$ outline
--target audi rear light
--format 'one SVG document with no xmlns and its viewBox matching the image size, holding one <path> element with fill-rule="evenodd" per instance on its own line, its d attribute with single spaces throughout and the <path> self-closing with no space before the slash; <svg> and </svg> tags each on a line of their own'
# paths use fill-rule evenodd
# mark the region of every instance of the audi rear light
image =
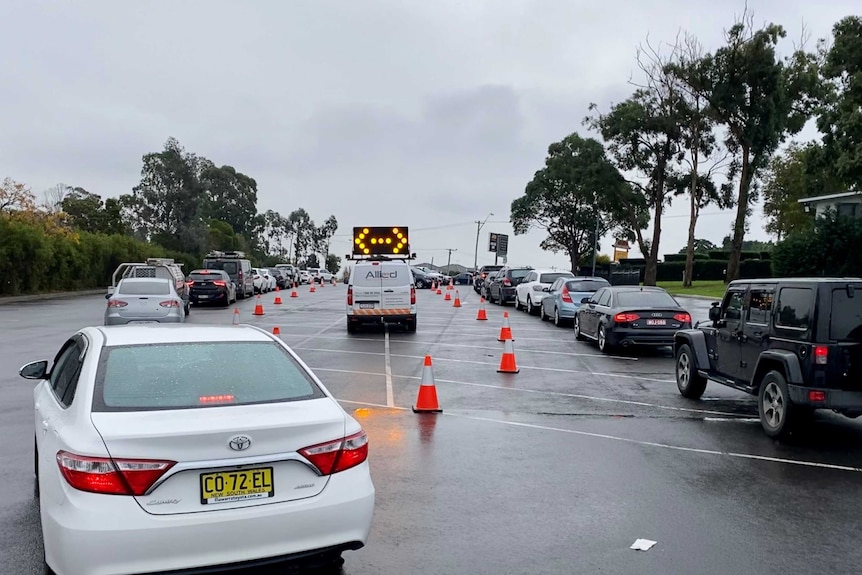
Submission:
<svg viewBox="0 0 862 575">
<path fill-rule="evenodd" d="M 177 462 L 162 460 L 117 459 L 83 456 L 60 450 L 56 457 L 61 474 L 70 486 L 81 491 L 104 494 L 121 495 L 144 495 L 151 486 Z"/>
<path fill-rule="evenodd" d="M 180 306 L 179 302 L 175 300 L 167 300 L 159 303 L 160 307 L 173 308 L 179 308 Z"/>
<path fill-rule="evenodd" d="M 416 304 L 416 290 L 414 286 L 411 286 L 410 298 L 410 302 L 411 306 Z"/>
<path fill-rule="evenodd" d="M 691 323 L 691 318 L 690 314 L 686 313 L 678 313 L 673 316 L 673 319 L 681 323 Z"/>
<path fill-rule="evenodd" d="M 634 313 L 619 313 L 614 316 L 614 321 L 618 323 L 627 323 L 635 321 L 641 318 L 639 315 Z"/>
<path fill-rule="evenodd" d="M 827 364 L 828 358 L 828 346 L 815 346 L 814 350 L 815 364 L 819 365 L 823 365 Z"/>
<path fill-rule="evenodd" d="M 222 280 L 217 280 L 212 282 L 214 283 L 213 284 L 220 287 L 226 287 L 226 282 Z"/>
<path fill-rule="evenodd" d="M 120 308 L 125 307 L 129 304 L 127 302 L 120 300 L 110 299 L 107 303 L 107 307 L 112 308 Z"/>
<path fill-rule="evenodd" d="M 347 292 L 347 305 L 353 305 L 353 290 L 352 286 L 349 286 Z"/>
<path fill-rule="evenodd" d="M 573 303 L 573 300 L 566 286 L 563 286 L 563 287 L 561 294 L 561 300 L 567 303 Z"/>
<path fill-rule="evenodd" d="M 321 475 L 329 475 L 355 467 L 367 459 L 368 449 L 368 440 L 365 432 L 361 431 L 350 436 L 340 439 L 307 447 L 298 451 L 302 455 L 320 471 Z"/>
</svg>

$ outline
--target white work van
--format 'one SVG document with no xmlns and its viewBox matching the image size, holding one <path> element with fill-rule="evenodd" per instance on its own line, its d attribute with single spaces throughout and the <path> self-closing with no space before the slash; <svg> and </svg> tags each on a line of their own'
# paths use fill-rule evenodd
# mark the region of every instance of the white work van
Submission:
<svg viewBox="0 0 862 575">
<path fill-rule="evenodd" d="M 408 332 L 416 332 L 417 318 L 416 293 L 412 271 L 406 260 L 373 259 L 357 261 L 350 271 L 348 282 L 346 311 L 348 333 L 354 333 L 360 325 L 367 324 L 397 323 L 405 326 Z"/>
</svg>

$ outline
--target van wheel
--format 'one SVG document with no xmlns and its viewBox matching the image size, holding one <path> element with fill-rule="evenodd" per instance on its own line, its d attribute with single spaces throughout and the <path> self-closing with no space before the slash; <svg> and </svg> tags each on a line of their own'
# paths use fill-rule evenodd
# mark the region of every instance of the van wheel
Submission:
<svg viewBox="0 0 862 575">
<path fill-rule="evenodd" d="M 406 328 L 408 332 L 416 332 L 417 326 L 417 321 L 415 318 L 406 322 Z"/>
<path fill-rule="evenodd" d="M 355 333 L 357 329 L 356 323 L 349 320 L 347 320 L 347 331 L 350 335 L 351 334 Z"/>
</svg>

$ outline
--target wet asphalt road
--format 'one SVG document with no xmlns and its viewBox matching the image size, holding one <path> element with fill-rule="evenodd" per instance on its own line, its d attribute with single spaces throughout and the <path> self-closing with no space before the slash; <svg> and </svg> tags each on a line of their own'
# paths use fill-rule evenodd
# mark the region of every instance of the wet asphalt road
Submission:
<svg viewBox="0 0 862 575">
<path fill-rule="evenodd" d="M 476 321 L 478 298 L 467 285 L 460 288 L 461 308 L 428 291 L 420 292 L 418 333 L 372 330 L 348 337 L 345 330 L 344 286 L 328 286 L 312 295 L 305 285 L 294 300 L 282 291 L 283 306 L 272 305 L 275 294 L 263 295 L 264 317 L 252 316 L 255 300 L 239 302 L 242 322 L 280 328 L 282 334 L 370 434 L 370 463 L 378 495 L 371 536 L 365 549 L 345 553 L 345 575 L 381 574 L 696 573 L 846 573 L 856 571 L 862 558 L 856 526 L 862 511 L 862 424 L 831 414 L 820 414 L 804 436 L 785 442 L 769 440 L 761 431 L 752 397 L 712 384 L 700 402 L 684 400 L 675 389 L 670 352 L 655 351 L 603 357 L 592 344 L 575 342 L 571 328 L 562 329 L 508 307 L 520 374 L 497 374 L 503 344 L 497 341 L 504 309 L 488 304 L 489 322 Z M 41 574 L 41 540 L 38 510 L 32 495 L 32 384 L 16 376 L 19 365 L 51 356 L 75 329 L 101 323 L 104 297 L 89 297 L 0 305 L 0 458 L 0 574 Z M 442 415 L 412 414 L 425 354 L 431 354 Z M 230 323 L 232 309 L 192 309 L 191 323 Z M 698 320 L 706 318 L 709 301 L 681 300 Z M 659 542 L 646 553 L 628 549 L 638 537 Z"/>
</svg>

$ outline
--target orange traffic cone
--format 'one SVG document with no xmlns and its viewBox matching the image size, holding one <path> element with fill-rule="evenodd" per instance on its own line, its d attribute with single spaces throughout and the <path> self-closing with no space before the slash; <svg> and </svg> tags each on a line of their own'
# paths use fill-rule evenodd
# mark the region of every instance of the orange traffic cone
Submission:
<svg viewBox="0 0 862 575">
<path fill-rule="evenodd" d="M 513 343 L 511 339 L 506 339 L 504 345 L 504 351 L 501 360 L 500 366 L 497 371 L 500 373 L 518 373 L 519 369 L 517 366 L 514 351 Z"/>
<path fill-rule="evenodd" d="M 430 355 L 426 355 L 424 361 L 424 366 L 416 404 L 412 409 L 414 413 L 438 413 L 443 410 L 439 407 L 434 380 L 432 362 Z"/>
<path fill-rule="evenodd" d="M 484 303 L 485 302 L 484 297 L 480 297 L 480 307 L 476 319 L 479 320 L 484 321 L 488 319 L 487 316 Z"/>
<path fill-rule="evenodd" d="M 511 329 L 509 325 L 509 317 L 508 312 L 504 312 L 503 321 L 503 325 L 499 334 L 498 341 L 507 341 L 513 339 Z"/>
<path fill-rule="evenodd" d="M 281 305 L 282 301 L 280 295 L 280 290 L 278 286 L 277 285 L 276 291 L 276 295 L 274 301 L 274 305 Z"/>
<path fill-rule="evenodd" d="M 257 316 L 261 316 L 265 315 L 264 313 L 263 306 L 260 300 L 261 300 L 261 296 L 259 294 L 257 297 L 257 302 L 254 310 L 253 315 Z"/>
<path fill-rule="evenodd" d="M 315 293 L 316 291 L 315 285 L 313 282 L 310 287 L 309 293 Z"/>
<path fill-rule="evenodd" d="M 442 290 L 440 286 L 438 284 L 438 287 L 436 289 L 436 295 L 442 295 Z"/>
<path fill-rule="evenodd" d="M 239 325 L 240 323 L 240 313 L 238 308 L 235 308 L 234 310 L 232 324 L 235 325 Z"/>
<path fill-rule="evenodd" d="M 451 301 L 451 299 L 452 299 L 450 294 L 448 290 L 445 294 L 444 300 L 447 301 Z"/>
<path fill-rule="evenodd" d="M 324 283 L 323 278 L 321 278 L 320 283 L 320 287 L 323 289 L 325 286 L 325 281 Z"/>
<path fill-rule="evenodd" d="M 274 326 L 272 330 L 272 334 L 276 335 L 280 335 L 280 329 L 278 326 Z"/>
<path fill-rule="evenodd" d="M 290 297 L 293 298 L 297 298 L 298 296 L 298 294 L 296 288 L 296 282 L 293 283 L 292 291 Z"/>
<path fill-rule="evenodd" d="M 453 307 L 457 308 L 461 308 L 461 304 L 459 290 L 456 290 L 455 293 L 456 293 L 454 302 Z"/>
<path fill-rule="evenodd" d="M 446 288 L 448 292 L 454 289 L 453 284 L 453 278 L 450 278 L 449 284 L 448 284 Z"/>
<path fill-rule="evenodd" d="M 436 280 L 432 280 L 431 286 L 430 288 L 432 292 L 436 291 L 437 287 L 437 285 Z"/>
</svg>

